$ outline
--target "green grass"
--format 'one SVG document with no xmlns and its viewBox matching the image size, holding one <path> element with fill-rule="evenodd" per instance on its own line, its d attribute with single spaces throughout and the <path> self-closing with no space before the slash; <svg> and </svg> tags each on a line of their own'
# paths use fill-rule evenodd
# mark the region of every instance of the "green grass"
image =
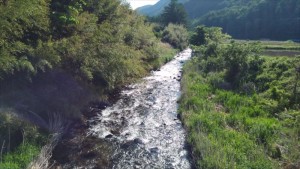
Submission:
<svg viewBox="0 0 300 169">
<path fill-rule="evenodd" d="M 24 143 L 26 144 L 21 144 L 15 151 L 7 153 L 8 154 L 3 155 L 2 160 L 1 162 L 0 160 L 0 168 L 7 169 L 17 169 L 26 168 L 29 163 L 38 155 L 40 151 L 40 147 L 36 144 L 28 143 Z"/>
<path fill-rule="evenodd" d="M 256 93 L 248 95 L 242 94 L 236 91 L 228 91 L 220 89 L 215 86 L 215 81 L 221 81 L 224 75 L 222 72 L 211 72 L 207 75 L 198 68 L 202 66 L 197 59 L 192 60 L 185 65 L 182 83 L 182 96 L 180 102 L 180 111 L 184 125 L 186 126 L 188 133 L 188 141 L 192 146 L 194 159 L 198 168 L 205 168 L 209 169 L 224 168 L 279 168 L 289 166 L 296 166 L 300 159 L 299 147 L 300 145 L 300 111 L 297 104 L 291 105 L 290 99 L 293 95 L 293 88 L 295 80 L 295 73 L 294 66 L 300 63 L 300 58 L 278 57 L 270 57 L 264 56 L 263 70 L 258 76 L 255 83 L 258 88 Z"/>
<path fill-rule="evenodd" d="M 36 126 L 24 120 L 12 113 L 12 110 L 0 109 L 0 169 L 19 169 L 26 168 L 31 161 L 38 155 L 40 151 L 42 146 L 47 142 L 47 134 L 38 130 Z"/>
</svg>

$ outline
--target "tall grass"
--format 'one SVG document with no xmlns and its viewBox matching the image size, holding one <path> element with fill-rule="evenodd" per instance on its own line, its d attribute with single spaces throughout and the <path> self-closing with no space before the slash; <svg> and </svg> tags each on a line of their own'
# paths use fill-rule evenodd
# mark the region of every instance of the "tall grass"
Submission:
<svg viewBox="0 0 300 169">
<path fill-rule="evenodd" d="M 52 164 L 50 163 L 50 159 L 52 156 L 52 152 L 55 147 L 60 139 L 61 139 L 62 133 L 54 133 L 49 141 L 49 143 L 42 147 L 41 150 L 36 158 L 31 161 L 28 166 L 27 169 L 46 169 L 51 168 Z"/>
<path fill-rule="evenodd" d="M 270 105 L 273 102 L 271 96 L 267 94 L 269 90 L 262 85 L 258 92 L 246 95 L 232 91 L 220 89 L 214 85 L 216 80 L 221 84 L 225 74 L 221 72 L 213 72 L 205 75 L 199 68 L 199 63 L 197 58 L 193 59 L 184 66 L 184 73 L 182 81 L 182 96 L 180 100 L 180 111 L 183 122 L 188 131 L 188 141 L 192 146 L 194 159 L 198 168 L 209 168 L 207 169 L 224 168 L 277 168 L 290 166 L 299 167 L 299 147 L 300 143 L 299 134 L 299 124 L 300 113 L 299 109 L 289 110 L 293 107 L 287 107 L 283 112 L 277 107 L 282 104 L 275 104 L 270 110 Z M 283 84 L 287 84 L 284 86 L 292 86 L 293 82 L 291 75 L 286 77 L 286 73 L 293 70 L 290 66 L 284 68 L 284 62 L 271 60 L 264 63 L 264 70 L 257 78 L 259 79 L 268 74 L 269 82 L 263 85 L 272 85 L 277 84 L 279 88 Z M 276 61 L 276 65 L 281 64 L 282 70 L 275 70 L 267 72 L 269 65 L 273 65 Z M 278 93 L 278 99 L 283 99 L 287 95 Z M 275 77 L 272 80 L 274 71 Z"/>
<path fill-rule="evenodd" d="M 52 134 L 47 144 L 42 147 L 40 152 L 38 156 L 32 161 L 30 163 L 27 168 L 30 169 L 46 169 L 51 168 L 50 158 L 52 157 L 52 152 L 55 147 L 62 137 L 62 136 L 65 132 L 68 126 L 68 124 L 65 120 L 61 115 L 60 113 L 54 113 L 50 115 L 47 116 L 49 116 L 48 121 L 49 119 L 48 125 L 48 129 Z"/>
<path fill-rule="evenodd" d="M 0 139 L 1 143 L 0 164 L 0 169 L 18 169 L 22 168 L 35 169 L 46 169 L 51 167 L 49 160 L 52 155 L 52 151 L 62 136 L 68 126 L 68 122 L 62 117 L 61 113 L 56 113 L 48 114 L 48 121 L 45 120 L 37 114 L 32 112 L 23 114 L 14 114 L 13 110 L 2 112 L 5 111 L 1 109 L 0 114 Z M 51 133 L 50 138 L 46 136 L 49 134 L 45 133 L 39 130 L 38 131 L 38 127 L 28 122 L 37 123 L 46 129 Z M 20 138 L 20 129 L 22 132 L 22 138 Z M 21 140 L 17 140 L 18 137 Z"/>
</svg>

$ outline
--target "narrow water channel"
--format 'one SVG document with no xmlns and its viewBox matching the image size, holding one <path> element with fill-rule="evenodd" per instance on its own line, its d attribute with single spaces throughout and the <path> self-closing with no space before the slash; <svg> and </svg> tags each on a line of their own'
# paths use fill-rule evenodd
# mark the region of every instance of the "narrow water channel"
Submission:
<svg viewBox="0 0 300 169">
<path fill-rule="evenodd" d="M 61 149 L 60 153 L 64 159 L 63 153 L 67 154 L 69 162 L 65 163 L 61 168 L 102 168 L 125 169 L 134 169 L 138 168 L 145 169 L 190 169 L 191 165 L 189 159 L 189 154 L 186 145 L 186 133 L 177 115 L 178 106 L 177 102 L 180 96 L 180 85 L 181 71 L 183 63 L 191 57 L 191 49 L 188 49 L 175 56 L 173 60 L 162 67 L 159 71 L 154 71 L 140 82 L 132 85 L 122 92 L 119 100 L 113 105 L 101 111 L 93 118 L 88 121 L 89 127 L 86 139 L 74 138 L 69 141 L 73 143 L 72 147 L 73 151 L 67 152 Z M 87 141 L 91 137 L 93 142 Z M 90 147 L 86 150 L 82 150 L 82 148 Z M 56 159 L 63 159 L 60 156 Z"/>
<path fill-rule="evenodd" d="M 89 134 L 105 139 L 108 139 L 117 145 L 112 158 L 114 169 L 139 168 L 148 169 L 158 168 L 175 169 L 186 169 L 191 168 L 188 158 L 188 153 L 185 147 L 185 131 L 180 121 L 177 117 L 177 101 L 180 95 L 180 81 L 182 65 L 191 55 L 191 50 L 188 49 L 175 56 L 175 59 L 165 65 L 158 71 L 154 71 L 151 76 L 144 78 L 142 82 L 137 84 L 131 85 L 128 90 L 123 91 L 121 95 L 121 99 L 114 105 L 102 111 L 96 118 L 90 121 L 94 124 L 89 130 Z"/>
</svg>

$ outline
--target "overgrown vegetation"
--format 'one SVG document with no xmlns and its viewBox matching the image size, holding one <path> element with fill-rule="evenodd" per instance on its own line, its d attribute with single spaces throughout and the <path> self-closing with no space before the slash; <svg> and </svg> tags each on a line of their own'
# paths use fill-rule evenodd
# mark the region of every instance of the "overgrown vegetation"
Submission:
<svg viewBox="0 0 300 169">
<path fill-rule="evenodd" d="M 182 4 L 178 3 L 178 1 L 176 0 L 171 0 L 171 2 L 164 9 L 162 14 L 158 16 L 154 17 L 148 17 L 148 21 L 152 22 L 154 27 L 153 28 L 155 35 L 160 38 L 165 42 L 170 44 L 175 48 L 179 48 L 177 49 L 183 50 L 188 47 L 189 41 L 189 36 L 188 31 L 186 28 L 188 24 L 187 19 L 187 15 Z"/>
<path fill-rule="evenodd" d="M 152 69 L 157 69 L 164 63 L 170 60 L 178 50 L 166 43 L 161 42 L 161 37 L 155 36 L 153 24 L 146 22 L 144 17 L 140 16 L 130 9 L 128 5 L 119 0 L 51 0 L 5 0 L 0 2 L 0 106 L 12 109 L 12 111 L 7 113 L 0 112 L 0 126 L 1 161 L 0 168 L 25 168 L 34 156 L 35 157 L 47 138 L 35 137 L 42 134 L 35 125 L 47 130 L 51 130 L 52 125 L 48 121 L 56 114 L 63 118 L 64 124 L 68 124 L 69 120 L 80 118 L 82 108 L 92 101 L 105 101 L 109 93 L 145 75 Z M 173 46 L 180 49 L 185 48 L 176 42 Z M 177 30 L 172 30 L 166 34 L 174 35 L 172 31 L 177 32 Z M 20 115 L 12 118 L 12 112 Z M 23 124 L 24 116 L 29 122 Z M 24 133 L 34 135 L 27 138 Z"/>
<path fill-rule="evenodd" d="M 164 23 L 166 25 L 170 24 L 170 23 L 182 25 L 187 25 L 187 14 L 185 10 L 183 5 L 180 3 L 178 3 L 178 0 L 171 0 L 171 1 L 168 6 L 165 7 L 160 17 L 161 17 L 162 23 Z"/>
<path fill-rule="evenodd" d="M 21 120 L 15 115 L 7 110 L 0 110 L 0 142 L 1 146 L 0 151 L 0 168 L 15 169 L 26 168 L 29 163 L 38 155 L 41 147 L 45 143 L 45 139 L 46 133 L 39 131 L 37 127 L 33 125 L 28 122 Z"/>
<path fill-rule="evenodd" d="M 228 36 L 221 33 L 221 29 L 215 28 L 198 27 L 192 38 L 191 42 L 198 46 L 193 46 L 194 54 L 194 58 L 184 66 L 184 74 L 182 82 L 182 88 L 183 94 L 180 101 L 180 111 L 182 119 L 188 131 L 188 141 L 192 146 L 192 152 L 197 168 L 294 168 L 300 167 L 300 155 L 299 151 L 300 141 L 299 129 L 300 107 L 299 92 L 300 58 L 260 56 L 260 48 L 259 44 L 238 43 L 234 42 L 224 45 L 223 40 L 228 39 Z"/>
<path fill-rule="evenodd" d="M 83 93 L 77 90 L 86 90 L 87 86 L 94 88 L 101 95 L 132 82 L 137 78 L 144 76 L 150 69 L 156 69 L 176 52 L 170 46 L 162 44 L 154 34 L 152 25 L 145 22 L 144 18 L 138 15 L 126 5 L 117 0 L 103 0 L 99 1 L 87 0 L 63 1 L 48 1 L 44 0 L 38 1 L 27 0 L 23 1 L 7 1 L 0 2 L 0 21 L 1 25 L 0 32 L 0 77 L 1 93 L 0 98 L 2 106 L 16 107 L 21 111 L 25 112 L 30 111 L 38 114 L 56 112 L 67 113 L 66 109 L 73 111 L 69 108 L 56 109 L 65 105 L 76 103 L 78 99 L 82 97 L 72 93 Z M 61 90 L 74 89 L 69 93 L 75 97 L 61 96 Z M 46 85 L 44 91 L 32 90 L 41 85 Z M 57 98 L 51 98 L 60 95 L 61 102 L 52 103 Z M 44 106 L 48 107 L 46 111 L 40 108 Z M 174 46 L 182 49 L 182 46 L 174 45 Z M 78 114 L 75 110 L 72 116 Z M 49 93 L 45 97 L 42 93 Z M 82 106 L 82 99 L 78 105 Z M 79 110 L 81 106 L 73 109 Z M 28 95 L 25 99 L 22 95 Z M 48 80 L 49 84 L 43 82 Z M 70 84 L 74 86 L 65 87 Z M 59 89 L 56 85 L 60 85 Z M 49 98 L 50 92 L 52 96 Z"/>
<path fill-rule="evenodd" d="M 163 36 L 162 40 L 172 45 L 172 46 L 181 50 L 183 50 L 188 47 L 189 36 L 187 30 L 183 27 L 185 26 L 179 25 L 169 24 L 163 31 Z"/>
</svg>

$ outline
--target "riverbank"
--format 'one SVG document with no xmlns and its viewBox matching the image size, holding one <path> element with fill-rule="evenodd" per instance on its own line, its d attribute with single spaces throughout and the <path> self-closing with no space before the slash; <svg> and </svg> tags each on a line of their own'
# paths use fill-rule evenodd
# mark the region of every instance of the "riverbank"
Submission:
<svg viewBox="0 0 300 169">
<path fill-rule="evenodd" d="M 183 70 L 182 87 L 182 96 L 180 100 L 180 112 L 184 125 L 188 132 L 188 141 L 192 147 L 193 157 L 198 168 L 205 168 L 209 169 L 222 168 L 287 168 L 300 168 L 299 139 L 299 135 L 300 101 L 298 97 L 300 92 L 297 83 L 299 83 L 299 73 L 296 68 L 300 66 L 300 58 L 283 56 L 277 57 L 271 57 L 267 56 L 252 58 L 256 55 L 247 51 L 253 47 L 243 44 L 231 44 L 232 46 L 224 49 L 216 48 L 218 50 L 223 50 L 226 52 L 220 52 L 216 51 L 215 53 L 224 55 L 214 55 L 208 56 L 204 54 L 195 56 L 193 60 L 189 61 L 185 66 Z M 238 57 L 232 60 L 224 60 L 235 62 L 228 65 L 216 57 L 226 57 L 225 53 L 230 53 L 230 57 Z M 236 62 L 244 66 L 243 68 L 229 67 Z M 238 85 L 239 78 L 248 78 Z M 243 71 L 247 72 L 242 76 L 238 76 L 244 72 L 236 72 Z M 235 72 L 230 72 L 231 68 L 235 68 Z"/>
</svg>

